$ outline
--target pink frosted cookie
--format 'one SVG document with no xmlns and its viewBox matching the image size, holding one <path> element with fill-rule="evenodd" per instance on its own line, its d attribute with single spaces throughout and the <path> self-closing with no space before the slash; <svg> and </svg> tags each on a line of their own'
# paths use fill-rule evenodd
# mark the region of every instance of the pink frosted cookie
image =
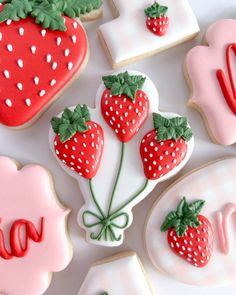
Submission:
<svg viewBox="0 0 236 295">
<path fill-rule="evenodd" d="M 87 38 L 84 28 L 79 21 L 72 18 L 81 16 L 85 20 L 97 17 L 101 11 L 102 0 L 91 0 L 87 1 L 79 0 L 73 4 L 66 0 L 60 1 L 56 1 L 52 4 L 45 0 L 40 2 L 35 0 L 27 1 L 17 1 L 3 1 L 8 3 L 0 8 L 0 52 L 1 56 L 0 63 L 0 124 L 15 128 L 26 127 L 33 123 L 41 114 L 59 95 L 72 79 L 82 72 L 88 61 L 89 52 Z"/>
<path fill-rule="evenodd" d="M 165 191 L 154 205 L 147 220 L 145 237 L 148 254 L 152 262 L 157 269 L 169 276 L 177 280 L 191 285 L 208 286 L 219 286 L 232 284 L 236 282 L 236 270 L 235 266 L 236 256 L 235 215 L 236 217 L 236 188 L 235 184 L 236 164 L 236 158 L 226 158 L 208 164 L 187 174 L 178 180 Z"/>
<path fill-rule="evenodd" d="M 78 295 L 121 295 L 129 295 L 133 294 L 138 295 L 154 295 L 154 292 L 153 292 L 142 265 L 136 253 L 132 252 L 124 252 L 97 262 L 96 264 L 92 265 L 79 291 Z"/>
<path fill-rule="evenodd" d="M 156 1 L 152 0 L 109 0 L 115 19 L 100 26 L 98 32 L 102 45 L 113 68 L 118 68 L 155 54 L 195 37 L 199 31 L 199 26 L 192 10 L 187 0 L 160 0 Z"/>
<path fill-rule="evenodd" d="M 66 218 L 69 212 L 59 204 L 54 191 L 51 178 L 47 170 L 38 165 L 29 165 L 22 168 L 13 160 L 5 157 L 0 157 L 0 184 L 1 188 L 0 201 L 1 202 L 0 213 L 0 294 L 11 295 L 16 295 L 20 294 L 29 295 L 39 295 L 45 292 L 50 283 L 52 272 L 57 272 L 65 269 L 71 260 L 72 252 L 68 239 L 66 231 Z"/>
<path fill-rule="evenodd" d="M 195 108 L 202 114 L 210 135 L 214 142 L 224 145 L 230 145 L 236 142 L 236 99 L 235 68 L 236 41 L 235 37 L 236 33 L 236 20 L 225 19 L 217 22 L 210 26 L 205 35 L 205 42 L 207 45 L 194 47 L 188 54 L 186 60 L 186 71 L 187 77 L 191 90 L 191 95 L 188 105 Z"/>
<path fill-rule="evenodd" d="M 52 153 L 66 172 L 78 181 L 85 203 L 78 215 L 78 223 L 86 232 L 87 240 L 91 243 L 110 247 L 122 244 L 124 237 L 124 232 L 133 222 L 132 208 L 146 197 L 155 187 L 159 183 L 170 178 L 180 171 L 188 161 L 192 153 L 194 142 L 191 129 L 188 124 L 187 119 L 172 113 L 161 113 L 158 108 L 159 99 L 156 87 L 146 75 L 133 71 L 117 73 L 104 77 L 96 95 L 96 109 L 90 109 L 84 105 L 65 109 L 63 113 L 51 120 L 52 126 L 49 137 Z"/>
</svg>

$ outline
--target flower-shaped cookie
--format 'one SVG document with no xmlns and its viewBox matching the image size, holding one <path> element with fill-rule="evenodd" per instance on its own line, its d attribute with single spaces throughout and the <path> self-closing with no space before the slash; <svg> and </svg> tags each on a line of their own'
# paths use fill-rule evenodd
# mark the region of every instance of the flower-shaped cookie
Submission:
<svg viewBox="0 0 236 295">
<path fill-rule="evenodd" d="M 236 139 L 236 91 L 235 76 L 236 40 L 236 20 L 226 19 L 217 22 L 210 26 L 206 34 L 205 40 L 210 46 L 198 46 L 192 49 L 187 55 L 186 62 L 187 78 L 189 81 L 192 92 L 191 97 L 188 104 L 200 111 L 207 125 L 211 138 L 219 144 L 228 145 L 235 143 Z"/>
<path fill-rule="evenodd" d="M 69 245 L 65 227 L 66 216 L 69 212 L 59 205 L 58 201 L 55 196 L 49 173 L 42 166 L 32 165 L 26 166 L 19 170 L 16 162 L 11 159 L 4 157 L 0 157 L 0 183 L 1 189 L 0 200 L 1 204 L 0 211 L 0 278 L 5 278 L 0 280 L 0 293 L 10 295 L 16 295 L 20 294 L 29 295 L 43 294 L 48 287 L 51 279 L 51 273 L 61 271 L 67 266 L 71 259 L 71 250 Z"/>
</svg>

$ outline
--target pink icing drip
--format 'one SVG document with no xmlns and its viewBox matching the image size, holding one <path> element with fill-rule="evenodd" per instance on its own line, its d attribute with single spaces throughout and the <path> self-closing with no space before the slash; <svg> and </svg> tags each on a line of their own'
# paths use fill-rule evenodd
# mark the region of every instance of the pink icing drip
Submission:
<svg viewBox="0 0 236 295">
<path fill-rule="evenodd" d="M 230 203 L 226 205 L 226 206 L 223 210 L 223 212 L 220 212 L 220 211 L 216 213 L 216 221 L 219 239 L 219 245 L 221 250 L 224 254 L 228 254 L 230 246 L 229 245 L 229 220 L 231 216 L 231 215 L 236 214 L 236 204 L 232 203 Z"/>
</svg>

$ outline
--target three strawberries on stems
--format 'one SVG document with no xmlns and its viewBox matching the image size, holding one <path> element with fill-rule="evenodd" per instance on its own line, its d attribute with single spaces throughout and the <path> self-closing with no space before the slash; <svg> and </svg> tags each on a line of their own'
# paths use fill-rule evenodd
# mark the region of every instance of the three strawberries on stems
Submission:
<svg viewBox="0 0 236 295">
<path fill-rule="evenodd" d="M 91 196 L 98 212 L 87 210 L 83 212 L 83 220 L 84 226 L 88 228 L 99 227 L 98 232 L 90 234 L 90 238 L 94 240 L 117 241 L 121 241 L 122 235 L 116 235 L 116 229 L 126 229 L 130 223 L 130 217 L 124 209 L 140 195 L 146 188 L 149 182 L 160 178 L 168 173 L 180 164 L 185 158 L 187 151 L 187 143 L 192 137 L 192 132 L 188 125 L 186 118 L 179 117 L 167 119 L 157 113 L 153 113 L 154 128 L 144 136 L 140 144 L 140 153 L 144 169 L 144 181 L 142 187 L 123 204 L 114 210 L 113 205 L 114 199 L 118 197 L 116 193 L 124 161 L 125 148 L 127 142 L 131 141 L 145 122 L 149 115 L 149 100 L 147 94 L 142 90 L 145 82 L 146 78 L 140 75 L 131 75 L 127 72 L 116 75 L 112 75 L 103 77 L 103 81 L 106 88 L 103 93 L 101 99 L 101 110 L 103 118 L 116 134 L 117 139 L 121 142 L 119 163 L 109 203 L 106 212 L 100 205 L 93 186 L 93 177 L 97 174 L 102 157 L 104 144 L 106 144 L 106 140 L 102 127 L 95 122 L 91 121 L 90 115 L 87 106 L 78 105 L 73 111 L 66 109 L 60 118 L 54 117 L 51 121 L 52 127 L 56 135 L 54 139 L 54 147 L 56 155 L 64 164 L 84 178 L 88 179 Z M 95 222 L 87 222 L 92 219 Z"/>
</svg>

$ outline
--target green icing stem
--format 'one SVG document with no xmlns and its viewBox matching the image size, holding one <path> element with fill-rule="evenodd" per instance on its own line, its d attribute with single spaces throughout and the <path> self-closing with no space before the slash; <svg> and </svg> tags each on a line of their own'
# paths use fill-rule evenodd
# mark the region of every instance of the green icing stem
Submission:
<svg viewBox="0 0 236 295">
<path fill-rule="evenodd" d="M 119 179 L 121 172 L 122 169 L 124 156 L 125 144 L 123 141 L 121 145 L 121 150 L 120 161 L 117 175 L 114 186 L 112 193 L 112 194 L 109 206 L 107 215 L 109 215 L 111 210 L 112 205 L 116 190 Z"/>
<path fill-rule="evenodd" d="M 93 187 L 92 180 L 93 179 L 89 180 L 89 186 L 93 201 L 100 214 L 100 215 L 88 210 L 85 211 L 82 216 L 84 225 L 88 228 L 92 228 L 99 225 L 101 226 L 100 232 L 98 234 L 92 233 L 90 234 L 91 239 L 100 241 L 103 237 L 107 242 L 109 236 L 111 241 L 120 241 L 122 236 L 123 235 L 116 236 L 115 232 L 115 228 L 121 229 L 125 229 L 128 225 L 130 220 L 128 213 L 121 211 L 124 209 L 140 195 L 146 188 L 150 180 L 146 179 L 144 184 L 131 198 L 115 211 L 111 213 L 112 204 L 114 199 L 122 168 L 123 164 L 124 156 L 125 145 L 122 141 L 120 160 L 117 174 L 112 193 L 110 200 L 108 211 L 106 217 L 103 212 L 96 198 Z M 98 221 L 90 223 L 86 221 L 86 216 L 94 217 Z M 120 225 L 117 223 L 117 219 L 121 217 L 125 218 L 124 219 L 124 223 Z"/>
</svg>

